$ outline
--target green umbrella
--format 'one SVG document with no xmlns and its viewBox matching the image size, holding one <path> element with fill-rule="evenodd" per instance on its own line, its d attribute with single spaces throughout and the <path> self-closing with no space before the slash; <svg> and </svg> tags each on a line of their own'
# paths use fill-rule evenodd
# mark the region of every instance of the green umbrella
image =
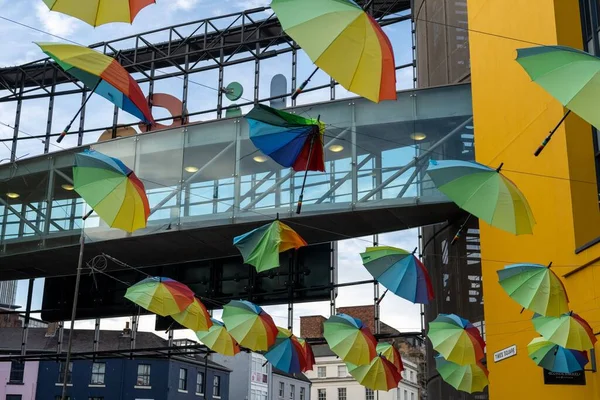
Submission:
<svg viewBox="0 0 600 400">
<path fill-rule="evenodd" d="M 533 317 L 532 321 L 536 331 L 543 336 L 546 340 L 568 349 L 583 351 L 592 349 L 597 341 L 592 329 L 588 322 L 574 312 L 570 312 L 557 317 L 547 317 L 536 315 Z"/>
<path fill-rule="evenodd" d="M 340 313 L 329 318 L 324 324 L 324 337 L 333 352 L 344 361 L 358 366 L 362 365 L 369 364 L 377 354 L 376 349 L 377 341 L 367 327 L 363 325 L 362 321 L 345 314 Z"/>
<path fill-rule="evenodd" d="M 235 340 L 242 346 L 250 349 L 254 351 L 267 351 L 275 343 L 278 331 L 270 315 L 265 312 L 262 308 L 248 301 L 241 300 L 239 301 L 232 300 L 223 307 L 223 313 L 222 318 L 228 331 Z"/>
<path fill-rule="evenodd" d="M 596 128 L 600 130 L 600 113 L 597 109 L 600 105 L 600 92 L 597 87 L 600 83 L 600 58 L 579 50 L 563 46 L 541 46 L 529 48 L 518 49 L 517 61 L 525 70 L 533 81 L 537 83 L 569 110 L 554 129 L 549 134 L 534 154 L 538 156 L 550 140 L 552 136 L 568 115 L 572 111 Z"/>
<path fill-rule="evenodd" d="M 532 234 L 535 220 L 526 198 L 513 182 L 500 173 L 500 168 L 494 169 L 478 163 L 458 160 L 432 160 L 427 172 L 438 189 L 461 208 L 495 227 L 517 235 L 524 234 Z M 458 232 L 465 226 L 466 221 Z"/>
<path fill-rule="evenodd" d="M 435 356 L 436 368 L 444 381 L 458 390 L 469 393 L 480 392 L 488 385 L 488 370 L 479 362 L 473 364 L 461 365 L 448 361 L 441 356 Z"/>
</svg>

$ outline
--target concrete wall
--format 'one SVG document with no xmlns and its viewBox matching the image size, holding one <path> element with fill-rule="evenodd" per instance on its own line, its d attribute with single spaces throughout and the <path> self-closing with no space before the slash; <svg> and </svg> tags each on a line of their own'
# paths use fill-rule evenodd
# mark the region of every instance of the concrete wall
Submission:
<svg viewBox="0 0 600 400">
<path fill-rule="evenodd" d="M 23 384 L 13 384 L 9 383 L 11 364 L 10 362 L 4 362 L 0 363 L 0 399 L 5 399 L 7 395 L 15 394 L 16 395 L 22 395 L 22 400 L 33 400 L 35 399 L 38 376 L 39 362 L 35 361 L 30 361 L 25 363 L 24 375 L 23 380 Z"/>
<path fill-rule="evenodd" d="M 233 400 L 249 400 L 250 386 L 251 362 L 251 353 L 241 352 L 234 357 L 219 355 L 221 354 L 212 354 L 211 359 L 215 362 L 231 370 L 230 376 L 230 380 L 232 383 L 229 387 L 229 398 Z"/>
</svg>

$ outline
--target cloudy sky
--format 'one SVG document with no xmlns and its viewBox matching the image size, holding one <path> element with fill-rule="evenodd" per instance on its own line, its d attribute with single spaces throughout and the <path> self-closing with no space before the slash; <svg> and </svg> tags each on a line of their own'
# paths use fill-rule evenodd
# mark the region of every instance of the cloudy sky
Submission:
<svg viewBox="0 0 600 400">
<path fill-rule="evenodd" d="M 48 33 L 82 44 L 87 45 L 174 25 L 267 5 L 269 0 L 158 0 L 157 4 L 144 9 L 132 25 L 114 24 L 94 29 L 79 21 L 48 10 L 41 0 L 0 0 L 0 49 L 0 67 L 17 65 L 41 59 L 43 55 L 34 42 L 61 41 Z M 371 278 L 360 262 L 360 254 L 373 238 L 359 238 L 339 243 L 339 275 L 341 283 Z M 420 330 L 419 307 L 389 294 L 382 302 L 382 321 L 400 330 L 409 331 Z M 190 112 L 213 108 L 216 104 L 216 92 L 218 78 L 215 70 L 193 76 L 189 91 Z M 48 100 L 30 100 L 23 104 L 21 125 L 22 137 L 32 134 L 44 134 L 46 126 Z M 268 97 L 270 81 L 275 74 L 284 74 L 290 85 L 291 56 L 288 54 L 261 62 L 260 92 L 262 97 Z M 405 22 L 384 28 L 394 46 L 397 65 L 411 61 L 410 23 Z M 105 99 L 92 97 L 86 119 L 86 128 L 97 128 L 111 125 L 113 108 Z M 337 302 L 338 306 L 373 304 L 373 285 L 341 288 Z M 80 99 L 64 96 L 56 100 L 52 126 L 52 133 L 60 132 L 72 117 Z M 225 83 L 237 80 L 246 88 L 245 98 L 251 97 L 254 75 L 254 63 L 247 63 L 225 70 Z M 417 244 L 417 233 L 413 230 L 381 235 L 380 244 L 400 247 L 412 250 Z M 0 139 L 12 137 L 12 129 L 5 127 L 14 123 L 15 104 L 0 103 Z M 295 307 L 296 329 L 301 315 L 321 314 L 327 316 L 329 311 L 328 302 L 320 303 L 300 304 Z M 17 149 L 17 157 L 24 158 L 38 155 L 44 147 L 40 140 L 25 140 Z M 181 82 L 176 80 L 158 81 L 153 90 L 181 97 Z M 267 307 L 279 325 L 287 324 L 287 306 Z M 304 55 L 299 55 L 299 81 L 308 76 L 313 68 L 310 60 Z M 305 103 L 328 99 L 328 90 L 301 95 L 298 102 Z M 412 86 L 412 71 L 407 69 L 398 72 L 398 89 Z M 125 319 L 110 319 L 102 322 L 102 329 L 121 329 Z M 34 308 L 40 308 L 43 284 L 42 280 L 36 282 Z M 25 304 L 26 282 L 20 282 L 18 294 L 18 304 Z M 152 331 L 154 324 L 152 317 L 143 317 L 140 329 Z M 329 78 L 320 71 L 312 81 L 313 85 L 324 84 Z M 0 146 L 0 162 L 11 155 L 6 146 Z M 120 123 L 134 122 L 133 118 L 122 113 L 118 116 Z M 146 36 L 149 40 L 158 42 L 166 39 L 160 34 Z M 60 147 L 75 146 L 74 139 L 68 137 Z M 341 88 L 336 93 L 339 98 L 352 95 Z M 77 326 L 92 328 L 92 321 L 81 321 Z M 131 41 L 124 41 L 117 44 L 121 48 L 131 48 Z M 207 114 L 192 120 L 210 120 L 215 115 Z M 191 31 L 194 25 L 178 28 L 185 34 Z M 96 142 L 99 133 L 86 138 L 86 142 Z M 224 19 L 217 23 L 225 27 L 230 20 Z M 12 20 L 37 29 L 36 30 L 8 21 Z M 167 116 L 158 110 L 154 117 Z M 179 332 L 177 336 L 190 336 L 184 332 Z M 58 145 L 53 145 L 52 150 L 59 150 Z M 148 86 L 141 85 L 146 93 Z M 0 97 L 7 95 L 0 90 Z M 271 15 L 267 10 L 263 17 Z M 171 72 L 166 68 L 162 73 Z"/>
</svg>

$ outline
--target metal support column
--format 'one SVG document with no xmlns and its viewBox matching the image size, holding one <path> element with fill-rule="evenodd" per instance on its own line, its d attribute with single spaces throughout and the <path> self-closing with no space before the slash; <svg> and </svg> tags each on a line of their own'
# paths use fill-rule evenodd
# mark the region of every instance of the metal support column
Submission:
<svg viewBox="0 0 600 400">
<path fill-rule="evenodd" d="M 64 338 L 64 324 L 61 320 L 59 323 L 58 321 L 58 327 L 57 350 L 56 352 L 58 356 L 62 353 L 63 346 L 62 346 Z"/>
<path fill-rule="evenodd" d="M 43 142 L 44 144 L 44 153 L 48 153 L 51 141 L 51 136 L 53 115 L 56 85 L 57 71 L 55 68 L 53 71 L 52 84 L 50 92 L 47 117 L 46 130 L 45 138 Z"/>
<path fill-rule="evenodd" d="M 13 163 L 16 159 L 17 145 L 19 133 L 20 122 L 22 107 L 22 102 L 23 102 L 22 98 L 24 90 L 25 80 L 25 74 L 21 71 L 21 80 L 15 114 L 15 120 L 13 130 L 13 140 L 11 150 L 11 154 L 10 159 Z"/>
<path fill-rule="evenodd" d="M 292 64 L 291 85 L 291 93 L 295 93 L 297 86 L 297 50 L 294 48 L 292 51 Z M 291 106 L 294 107 L 296 106 L 296 99 L 292 99 Z M 294 42 L 292 42 L 292 46 L 294 46 L 297 44 Z"/>
<path fill-rule="evenodd" d="M 25 318 L 24 321 L 22 333 L 21 356 L 26 355 L 26 352 L 28 333 L 30 319 L 31 307 L 34 285 L 35 279 L 30 279 L 29 281 L 27 298 Z"/>
<path fill-rule="evenodd" d="M 95 321 L 94 337 L 93 346 L 93 351 L 96 352 L 99 350 L 100 330 L 100 325 L 101 321 L 100 318 L 96 318 Z"/>
<path fill-rule="evenodd" d="M 83 143 L 85 128 L 85 117 L 87 105 L 87 91 L 84 86 L 82 91 L 81 106 L 81 111 L 79 117 L 79 126 L 78 133 L 77 146 L 81 146 Z"/>
<path fill-rule="evenodd" d="M 185 50 L 186 52 L 184 69 L 185 69 L 183 80 L 182 106 L 181 113 L 181 119 L 183 126 L 188 124 L 186 113 L 187 114 L 188 99 L 189 79 L 189 57 L 190 45 L 186 43 Z"/>
<path fill-rule="evenodd" d="M 223 66 L 224 60 L 224 48 L 223 50 L 224 39 L 225 38 L 221 37 L 221 45 L 219 58 L 218 79 L 217 107 L 217 118 L 222 118 L 223 99 L 224 83 L 224 70 Z"/>
<path fill-rule="evenodd" d="M 380 332 L 380 292 L 380 285 L 376 279 L 374 282 L 374 330 L 376 335 L 381 333 Z M 379 246 L 379 234 L 374 234 L 373 237 L 373 246 L 375 247 Z"/>
<path fill-rule="evenodd" d="M 235 157 L 234 164 L 235 162 L 234 173 L 234 200 L 233 205 L 231 209 L 232 215 L 232 221 L 233 223 L 237 215 L 240 210 L 241 186 L 241 173 L 240 168 L 241 146 L 241 121 L 237 117 L 234 121 L 235 127 L 235 134 L 236 138 L 235 145 Z"/>
<path fill-rule="evenodd" d="M 358 201 L 358 175 L 357 144 L 356 120 L 355 105 L 355 101 L 350 101 L 349 105 L 351 108 L 351 142 L 351 159 L 352 181 L 352 191 L 351 195 L 352 201 L 351 201 L 353 210 L 356 205 Z"/>
</svg>

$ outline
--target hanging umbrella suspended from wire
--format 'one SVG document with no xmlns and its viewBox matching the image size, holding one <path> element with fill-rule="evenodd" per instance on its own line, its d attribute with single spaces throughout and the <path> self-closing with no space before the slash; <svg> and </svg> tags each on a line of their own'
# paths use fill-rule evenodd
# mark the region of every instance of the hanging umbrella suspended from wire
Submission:
<svg viewBox="0 0 600 400">
<path fill-rule="evenodd" d="M 434 321 L 429 323 L 429 329 L 427 336 L 430 340 L 434 349 L 440 353 L 447 360 L 461 365 L 474 364 L 484 358 L 484 353 L 485 343 L 478 329 L 467 320 L 460 317 L 454 314 L 439 314 Z"/>
<path fill-rule="evenodd" d="M 126 292 L 125 297 L 132 302 L 153 313 L 164 317 L 182 313 L 195 300 L 194 293 L 186 285 L 172 279 L 164 277 L 149 277 L 129 287 Z"/>
<path fill-rule="evenodd" d="M 195 297 L 193 301 L 185 310 L 179 313 L 171 315 L 172 318 L 182 326 L 196 332 L 199 331 L 205 331 L 209 330 L 213 323 L 212 322 L 209 314 L 204 304 Z"/>
<path fill-rule="evenodd" d="M 488 378 L 489 373 L 485 366 L 480 362 L 464 365 L 462 365 L 448 361 L 439 355 L 435 357 L 436 368 L 443 380 L 457 390 L 469 393 L 482 392 L 489 383 Z"/>
<path fill-rule="evenodd" d="M 376 349 L 377 353 L 383 355 L 389 362 L 393 363 L 400 374 L 404 369 L 404 365 L 400 353 L 393 343 L 381 342 L 383 343 L 378 343 Z"/>
<path fill-rule="evenodd" d="M 291 168 L 295 171 L 304 171 L 304 175 L 296 212 L 300 215 L 308 171 L 314 171 L 325 172 L 324 162 L 323 137 L 326 125 L 319 119 L 309 119 L 260 104 L 254 107 L 245 117 L 248 122 L 250 129 L 249 135 L 252 142 L 258 149 L 283 167 Z"/>
<path fill-rule="evenodd" d="M 323 335 L 329 346 L 334 353 L 344 361 L 356 365 L 365 365 L 370 363 L 373 358 L 377 355 L 376 350 L 377 341 L 369 330 L 360 319 L 354 318 L 346 314 L 340 313 L 331 317 L 323 323 L 324 329 Z"/>
<path fill-rule="evenodd" d="M 154 121 L 144 94 L 138 84 L 124 68 L 114 59 L 89 48 L 70 44 L 52 43 L 37 43 L 44 53 L 54 59 L 63 70 L 83 83 L 91 92 L 73 118 L 57 139 L 59 143 L 63 140 L 77 117 L 81 112 L 93 94 L 96 93 L 105 98 L 121 109 L 131 114 L 147 124 L 152 124 Z"/>
<path fill-rule="evenodd" d="M 569 349 L 567 349 L 554 343 L 547 341 L 542 337 L 538 337 L 533 339 L 527 346 L 529 357 L 539 366 L 553 372 L 562 373 L 571 373 L 583 370 L 585 366 L 589 361 L 587 352 Z"/>
<path fill-rule="evenodd" d="M 376 21 L 352 0 L 305 0 L 301 1 L 273 0 L 270 6 L 276 14 L 284 30 L 294 41 L 298 43 L 318 68 L 310 76 L 296 91 L 291 98 L 295 99 L 302 91 L 320 67 L 324 71 L 348 90 L 375 102 L 383 100 L 396 100 L 396 75 L 394 55 L 390 40 Z"/>
<path fill-rule="evenodd" d="M 220 354 L 227 356 L 234 356 L 240 352 L 240 346 L 227 330 L 222 322 L 215 319 L 211 319 L 212 325 L 208 331 L 199 331 L 195 332 L 199 340 L 212 350 Z"/>
<path fill-rule="evenodd" d="M 432 160 L 427 172 L 438 189 L 461 208 L 469 213 L 495 227 L 516 235 L 527 234 L 532 234 L 535 221 L 530 207 L 524 195 L 513 182 L 500 173 L 502 164 L 496 169 L 474 162 L 455 160 L 446 160 L 436 161 Z M 469 219 L 468 217 L 459 229 L 452 242 L 453 243 L 458 239 Z"/>
<path fill-rule="evenodd" d="M 259 273 L 271 269 L 276 268 L 280 266 L 279 254 L 291 249 L 298 249 L 308 244 L 292 229 L 278 220 L 263 226 L 249 232 L 234 238 L 233 243 L 240 251 L 246 264 L 253 265 Z"/>
<path fill-rule="evenodd" d="M 547 266 L 536 264 L 520 264 L 508 265 L 503 269 L 497 271 L 500 284 L 510 297 L 525 308 L 545 316 L 553 316 L 557 317 L 569 311 L 568 304 L 568 298 L 565 287 L 560 279 L 551 269 L 551 263 Z"/>
<path fill-rule="evenodd" d="M 532 320 L 535 330 L 547 340 L 565 348 L 582 351 L 593 349 L 597 340 L 590 325 L 581 317 L 574 312 L 570 312 L 557 317 L 547 317 L 535 315 Z"/>
<path fill-rule="evenodd" d="M 223 306 L 223 321 L 228 331 L 237 342 L 242 346 L 254 351 L 266 351 L 274 344 L 278 334 L 278 330 L 273 321 L 270 315 L 265 312 L 261 307 L 250 302 L 241 300 L 239 301 L 234 300 Z"/>
<path fill-rule="evenodd" d="M 293 335 L 291 331 L 277 326 L 278 330 L 278 333 L 274 344 L 264 356 L 274 367 L 288 373 L 300 373 L 306 370 L 306 364 L 305 351 L 295 335 Z"/>
<path fill-rule="evenodd" d="M 131 24 L 137 15 L 143 8 L 156 3 L 156 0 L 97 0 L 93 1 L 85 0 L 43 0 L 50 10 L 58 12 L 74 17 L 95 27 L 105 24 L 116 22 L 122 22 Z"/>
<path fill-rule="evenodd" d="M 543 88 L 569 110 L 550 132 L 535 152 L 535 156 L 539 155 L 571 112 L 574 112 L 597 129 L 600 129 L 600 114 L 598 110 L 600 103 L 600 92 L 598 88 L 600 81 L 600 58 L 580 50 L 564 46 L 540 46 L 517 50 L 517 61 L 524 69 L 532 80 Z"/>
<path fill-rule="evenodd" d="M 368 365 L 357 366 L 350 363 L 346 363 L 348 370 L 352 377 L 354 377 L 358 383 L 367 388 L 374 390 L 379 390 L 388 391 L 392 389 L 397 388 L 399 383 L 402 379 L 401 374 L 397 369 L 397 367 L 383 356 L 379 353 Z"/>
<path fill-rule="evenodd" d="M 306 340 L 302 338 L 298 338 L 298 340 L 302 347 L 304 351 L 304 353 L 306 364 L 305 370 L 301 372 L 305 372 L 309 370 L 313 370 L 313 368 L 316 363 L 314 354 L 311 346 Z"/>
</svg>

